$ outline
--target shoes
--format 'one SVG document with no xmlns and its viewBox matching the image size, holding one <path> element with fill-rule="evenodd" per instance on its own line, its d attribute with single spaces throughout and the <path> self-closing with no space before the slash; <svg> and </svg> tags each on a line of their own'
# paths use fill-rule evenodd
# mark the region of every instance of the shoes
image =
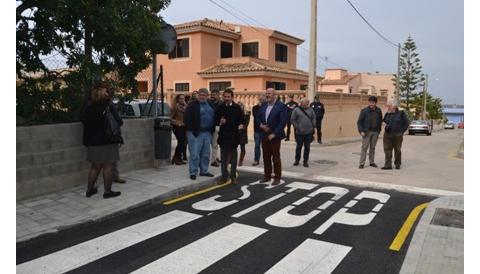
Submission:
<svg viewBox="0 0 480 274">
<path fill-rule="evenodd" d="M 371 163 L 370 166 L 375 168 L 379 168 L 378 167 L 375 163 Z"/>
<path fill-rule="evenodd" d="M 359 164 L 359 169 L 363 169 L 364 167 L 364 165 L 362 163 L 360 166 Z"/>
<path fill-rule="evenodd" d="M 121 192 L 119 191 L 109 191 L 111 192 L 107 192 L 103 194 L 103 198 L 106 199 L 116 197 L 121 195 Z"/>
<path fill-rule="evenodd" d="M 91 189 L 86 191 L 86 197 L 90 197 L 95 194 L 98 193 L 98 189 L 97 188 L 93 188 Z"/>
<path fill-rule="evenodd" d="M 268 178 L 262 177 L 264 178 L 260 179 L 260 183 L 268 183 L 271 179 L 272 178 Z"/>
<path fill-rule="evenodd" d="M 309 167 L 309 166 L 308 162 L 304 162 L 303 165 L 305 167 Z"/>
<path fill-rule="evenodd" d="M 240 161 L 238 164 L 238 166 L 243 166 L 243 161 Z"/>
<path fill-rule="evenodd" d="M 211 166 L 215 167 L 219 167 L 218 161 L 217 163 L 216 161 L 212 163 L 211 162 Z"/>
<path fill-rule="evenodd" d="M 229 179 L 231 180 L 231 184 L 236 185 L 238 184 L 237 180 L 238 179 L 234 178 Z"/>
<path fill-rule="evenodd" d="M 296 160 L 293 164 L 294 166 L 298 166 L 299 165 L 299 161 Z"/>
<path fill-rule="evenodd" d="M 254 161 L 252 164 L 252 166 L 256 166 L 260 164 L 259 163 L 258 161 Z"/>
<path fill-rule="evenodd" d="M 322 143 L 321 139 L 319 142 L 318 140 L 318 144 L 322 144 Z"/>
<path fill-rule="evenodd" d="M 200 176 L 210 177 L 214 177 L 214 175 L 208 172 L 206 173 L 200 173 Z"/>
<path fill-rule="evenodd" d="M 274 179 L 274 182 L 273 180 L 272 185 L 276 185 L 280 184 L 280 180 L 278 179 Z"/>
<path fill-rule="evenodd" d="M 196 180 L 196 175 L 190 175 L 190 179 L 192 180 Z"/>
<path fill-rule="evenodd" d="M 176 157 L 174 157 L 171 162 L 173 164 L 178 165 L 182 165 L 183 163 L 184 162 L 180 159 Z"/>
<path fill-rule="evenodd" d="M 117 178 L 113 179 L 113 182 L 118 183 L 125 184 L 126 182 L 126 180 L 120 178 Z"/>
<path fill-rule="evenodd" d="M 385 166 L 380 169 L 384 170 L 392 170 L 392 167 L 389 167 Z"/>
<path fill-rule="evenodd" d="M 182 165 L 187 164 L 187 162 L 183 160 L 181 162 Z"/>
<path fill-rule="evenodd" d="M 396 165 L 395 168 L 396 169 L 400 169 L 400 165 Z"/>
</svg>

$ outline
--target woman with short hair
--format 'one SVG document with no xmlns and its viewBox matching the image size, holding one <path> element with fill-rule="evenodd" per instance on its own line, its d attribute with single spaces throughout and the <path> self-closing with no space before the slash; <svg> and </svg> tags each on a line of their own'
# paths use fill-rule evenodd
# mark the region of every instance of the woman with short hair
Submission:
<svg viewBox="0 0 480 274">
<path fill-rule="evenodd" d="M 185 107 L 186 109 L 185 95 L 181 94 L 175 95 L 174 101 L 172 105 L 171 119 L 172 129 L 175 136 L 177 140 L 177 145 L 175 149 L 174 155 L 172 159 L 172 164 L 181 165 L 187 163 L 182 160 L 187 159 L 186 152 L 186 129 L 184 121 Z"/>
</svg>

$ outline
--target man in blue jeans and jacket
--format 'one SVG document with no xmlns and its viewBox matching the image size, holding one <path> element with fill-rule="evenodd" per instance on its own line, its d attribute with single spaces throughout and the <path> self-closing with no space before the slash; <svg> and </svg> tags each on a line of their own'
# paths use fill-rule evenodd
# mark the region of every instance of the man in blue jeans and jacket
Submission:
<svg viewBox="0 0 480 274">
<path fill-rule="evenodd" d="M 262 145 L 264 165 L 264 176 L 261 182 L 265 183 L 270 181 L 272 176 L 272 160 L 273 162 L 273 168 L 275 175 L 272 185 L 277 185 L 280 183 L 282 168 L 280 154 L 280 148 L 281 140 L 285 138 L 285 134 L 284 129 L 288 119 L 288 107 L 283 103 L 277 99 L 276 91 L 272 88 L 268 88 L 265 94 L 266 98 L 266 102 L 261 105 L 259 114 L 256 118 L 261 130 L 260 137 L 262 141 Z"/>
<path fill-rule="evenodd" d="M 199 169 L 200 169 L 200 176 L 214 177 L 215 176 L 208 171 L 210 156 L 210 146 L 212 142 L 212 135 L 215 129 L 214 118 L 214 106 L 207 101 L 208 95 L 208 91 L 205 87 L 198 90 L 198 99 L 189 103 L 185 111 L 184 120 L 187 132 L 189 155 L 190 153 L 189 166 L 190 179 L 195 180 Z"/>
</svg>

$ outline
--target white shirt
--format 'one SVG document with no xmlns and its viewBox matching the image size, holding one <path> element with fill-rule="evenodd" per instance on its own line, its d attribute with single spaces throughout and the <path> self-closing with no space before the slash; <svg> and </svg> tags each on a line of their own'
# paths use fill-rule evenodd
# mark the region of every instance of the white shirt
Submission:
<svg viewBox="0 0 480 274">
<path fill-rule="evenodd" d="M 271 103 L 268 103 L 266 111 L 265 121 L 267 122 L 268 120 L 268 118 L 270 114 L 271 110 L 272 110 L 275 103 L 269 104 Z"/>
</svg>

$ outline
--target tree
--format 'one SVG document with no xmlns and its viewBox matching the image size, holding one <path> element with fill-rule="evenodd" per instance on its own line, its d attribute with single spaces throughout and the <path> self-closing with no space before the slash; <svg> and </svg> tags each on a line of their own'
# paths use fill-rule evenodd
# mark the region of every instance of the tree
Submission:
<svg viewBox="0 0 480 274">
<path fill-rule="evenodd" d="M 427 119 L 439 120 L 443 118 L 442 104 L 442 100 L 433 96 L 427 92 L 426 95 L 426 105 Z M 415 112 L 414 119 L 420 119 L 423 109 L 423 94 L 421 93 L 414 97 L 410 103 L 410 108 L 414 108 Z"/>
<path fill-rule="evenodd" d="M 93 80 L 111 78 L 119 88 L 136 91 L 136 83 L 135 78 L 140 71 L 146 68 L 153 61 L 149 50 L 163 46 L 156 39 L 164 22 L 158 13 L 169 5 L 170 0 L 61 0 L 25 0 L 17 1 L 16 16 L 16 73 L 21 85 L 17 89 L 17 105 L 24 96 L 19 96 L 18 91 L 39 94 L 28 89 L 42 88 L 68 88 L 77 92 L 81 96 L 89 91 Z M 42 57 L 53 53 L 59 54 L 64 57 L 70 70 L 68 74 L 50 70 L 42 60 Z M 32 73 L 42 73 L 44 78 L 54 82 L 62 81 L 63 85 L 38 85 L 32 84 Z"/>
<path fill-rule="evenodd" d="M 410 99 L 415 97 L 418 93 L 416 90 L 420 83 L 424 82 L 424 76 L 422 72 L 422 67 L 420 64 L 419 54 L 416 51 L 416 47 L 415 43 L 411 37 L 409 36 L 401 49 L 400 59 L 399 84 L 400 98 L 405 102 L 407 111 L 409 111 L 410 103 Z M 395 87 L 396 85 L 397 75 L 395 75 L 393 80 Z"/>
</svg>

